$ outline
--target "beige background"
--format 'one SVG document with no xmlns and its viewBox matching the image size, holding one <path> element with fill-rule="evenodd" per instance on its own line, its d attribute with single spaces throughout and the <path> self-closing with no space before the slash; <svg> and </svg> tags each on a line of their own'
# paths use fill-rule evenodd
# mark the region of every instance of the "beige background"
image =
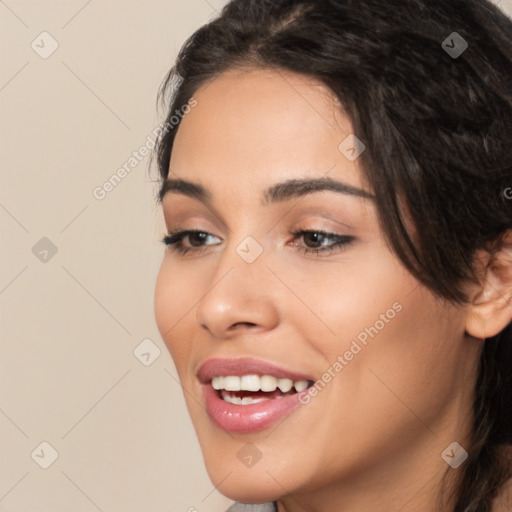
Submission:
<svg viewBox="0 0 512 512">
<path fill-rule="evenodd" d="M 159 243 L 164 224 L 154 200 L 156 169 L 149 176 L 146 157 L 130 169 L 130 173 L 100 201 L 92 194 L 146 142 L 161 119 L 154 106 L 157 89 L 184 39 L 219 10 L 225 0 L 116 1 L 112 0 L 0 0 L 1 65 L 0 70 L 1 145 L 0 224 L 2 243 L 0 283 L 0 511 L 11 512 L 194 512 L 222 512 L 231 504 L 209 481 L 169 354 L 159 336 L 153 317 L 153 289 L 164 247 Z M 512 0 L 495 0 L 512 17 Z M 46 470 L 42 466 L 52 463 L 52 448 L 59 455 Z"/>
</svg>

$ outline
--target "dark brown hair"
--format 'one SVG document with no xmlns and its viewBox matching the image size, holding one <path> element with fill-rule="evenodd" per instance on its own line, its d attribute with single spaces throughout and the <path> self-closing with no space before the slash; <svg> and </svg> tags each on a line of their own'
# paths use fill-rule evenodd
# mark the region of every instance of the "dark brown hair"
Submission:
<svg viewBox="0 0 512 512">
<path fill-rule="evenodd" d="M 478 280 L 472 257 L 478 249 L 497 250 L 504 234 L 512 228 L 512 50 L 512 21 L 487 0 L 232 0 L 218 18 L 199 29 L 182 47 L 175 65 L 164 81 L 159 95 L 166 105 L 168 127 L 176 110 L 182 109 L 201 86 L 229 69 L 249 66 L 286 70 L 316 77 L 333 91 L 351 120 L 354 132 L 367 146 L 358 161 L 375 194 L 378 216 L 391 248 L 413 275 L 441 298 L 461 304 L 467 301 L 460 285 Z M 506 480 L 512 476 L 509 460 L 499 455 L 501 449 L 512 442 L 512 382 L 509 375 L 512 364 L 512 323 L 499 334 L 485 341 L 475 389 L 473 439 L 456 494 L 455 512 L 491 512 L 493 500 Z M 166 180 L 178 123 L 161 136 L 155 151 L 161 180 Z M 450 54 L 441 43 L 448 40 L 453 48 L 453 37 L 461 37 L 469 46 L 461 55 Z M 405 206 L 418 232 L 413 241 L 406 228 L 401 204 Z"/>
</svg>

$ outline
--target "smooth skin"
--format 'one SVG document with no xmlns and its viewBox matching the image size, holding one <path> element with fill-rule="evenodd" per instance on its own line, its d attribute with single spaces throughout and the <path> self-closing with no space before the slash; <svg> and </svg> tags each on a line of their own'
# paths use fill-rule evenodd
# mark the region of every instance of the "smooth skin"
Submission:
<svg viewBox="0 0 512 512">
<path fill-rule="evenodd" d="M 314 79 L 285 71 L 248 68 L 227 71 L 195 92 L 197 106 L 184 118 L 178 130 L 170 163 L 170 178 L 182 178 L 209 189 L 212 201 L 205 202 L 172 191 L 163 198 L 163 213 L 168 231 L 194 229 L 210 234 L 204 238 L 185 237 L 182 244 L 191 250 L 184 255 L 167 246 L 156 282 L 155 315 L 157 325 L 175 363 L 210 478 L 222 494 L 242 502 L 264 502 L 279 499 L 279 512 L 390 512 L 439 512 L 436 500 L 442 476 L 448 468 L 453 479 L 458 474 L 440 456 L 453 441 L 467 447 L 472 418 L 473 387 L 484 339 L 502 330 L 511 319 L 512 277 L 504 271 L 493 276 L 488 287 L 485 272 L 481 287 L 467 288 L 476 305 L 457 307 L 437 298 L 405 269 L 386 244 L 372 199 L 330 191 L 319 191 L 264 206 L 261 202 L 263 191 L 277 183 L 292 179 L 328 177 L 371 193 L 356 160 L 351 162 L 338 148 L 353 129 L 330 91 Z M 228 433 L 215 426 L 206 412 L 196 371 L 209 357 L 253 357 L 320 378 L 365 328 L 369 328 L 398 301 L 402 308 L 307 405 L 301 406 L 276 425 L 257 433 Z M 336 238 L 292 235 L 298 228 L 354 237 L 352 243 L 318 254 L 303 251 L 334 246 Z M 264 252 L 250 265 L 239 256 L 235 249 L 250 235 Z M 248 469 L 236 455 L 250 441 L 262 452 L 261 460 Z"/>
</svg>

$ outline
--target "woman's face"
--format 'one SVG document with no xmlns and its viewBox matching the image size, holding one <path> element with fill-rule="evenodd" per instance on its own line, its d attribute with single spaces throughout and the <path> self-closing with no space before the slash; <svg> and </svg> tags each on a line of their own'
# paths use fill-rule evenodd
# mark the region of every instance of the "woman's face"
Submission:
<svg viewBox="0 0 512 512">
<path fill-rule="evenodd" d="M 155 312 L 158 327 L 175 363 L 210 478 L 223 494 L 240 501 L 266 501 L 288 494 L 305 495 L 332 486 L 357 488 L 357 482 L 387 487 L 398 470 L 424 485 L 418 476 L 428 468 L 447 469 L 440 454 L 453 440 L 462 444 L 471 396 L 471 385 L 462 383 L 474 374 L 478 350 L 464 339 L 465 311 L 440 302 L 406 270 L 388 247 L 378 223 L 372 192 L 363 181 L 350 123 L 325 87 L 300 75 L 269 70 L 229 71 L 197 91 L 194 97 L 197 102 L 180 124 L 172 152 L 169 179 L 190 182 L 205 189 L 204 197 L 191 189 L 170 185 L 162 203 L 168 232 L 195 230 L 205 233 L 182 237 L 185 253 L 166 248 L 156 285 Z M 242 387 L 268 390 L 279 383 L 286 391 L 290 378 L 300 391 L 300 381 L 317 381 L 316 385 L 298 393 L 293 388 L 283 397 L 282 391 L 236 391 Z M 339 188 L 294 186 L 292 180 L 326 180 L 337 183 Z M 300 230 L 314 233 L 293 235 Z"/>
</svg>

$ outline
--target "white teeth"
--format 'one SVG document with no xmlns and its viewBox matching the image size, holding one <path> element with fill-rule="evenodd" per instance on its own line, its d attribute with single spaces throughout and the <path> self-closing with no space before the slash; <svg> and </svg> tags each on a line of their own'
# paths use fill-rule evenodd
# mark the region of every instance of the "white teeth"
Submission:
<svg viewBox="0 0 512 512">
<path fill-rule="evenodd" d="M 241 381 L 240 385 L 242 390 L 253 391 L 259 391 L 260 389 L 260 379 L 258 375 L 245 375 L 241 377 L 240 381 Z"/>
<path fill-rule="evenodd" d="M 264 375 L 260 377 L 260 389 L 265 392 L 271 392 L 275 390 L 277 386 L 277 380 L 275 377 L 268 375 Z"/>
<path fill-rule="evenodd" d="M 263 397 L 259 398 L 243 397 L 241 400 L 241 404 L 244 405 L 254 404 L 257 403 L 264 401 L 269 400 L 269 398 L 265 398 Z"/>
<path fill-rule="evenodd" d="M 223 383 L 224 379 L 222 376 L 217 376 L 219 377 L 214 377 L 212 380 L 212 387 L 217 390 L 222 389 L 223 387 L 224 381 Z"/>
<path fill-rule="evenodd" d="M 284 378 L 278 380 L 277 384 L 280 389 L 283 393 L 290 391 L 293 386 L 293 381 L 290 379 Z"/>
<path fill-rule="evenodd" d="M 236 405 L 242 405 L 242 400 L 240 397 L 232 396 L 223 392 L 222 395 L 223 400 Z"/>
<path fill-rule="evenodd" d="M 304 380 L 300 381 L 298 381 L 294 382 L 294 386 L 297 392 L 301 393 L 300 392 L 305 390 L 308 386 L 308 382 Z"/>
<path fill-rule="evenodd" d="M 277 387 L 285 394 L 294 388 L 296 392 L 304 391 L 308 386 L 308 381 L 304 380 L 295 381 L 287 378 L 279 378 L 269 375 L 261 375 L 249 374 L 241 376 L 216 376 L 212 378 L 211 385 L 216 390 L 239 391 L 243 390 L 247 391 L 256 392 L 260 390 L 266 392 L 271 392 L 275 391 Z"/>
<path fill-rule="evenodd" d="M 240 382 L 240 377 L 236 376 L 225 376 L 224 379 L 223 388 L 230 391 L 238 391 L 241 389 Z"/>
<path fill-rule="evenodd" d="M 258 403 L 264 401 L 269 400 L 269 398 L 261 397 L 257 398 L 247 397 L 243 397 L 243 398 L 235 396 L 231 396 L 229 392 L 223 390 L 221 393 L 223 400 L 236 405 L 248 405 Z"/>
</svg>

